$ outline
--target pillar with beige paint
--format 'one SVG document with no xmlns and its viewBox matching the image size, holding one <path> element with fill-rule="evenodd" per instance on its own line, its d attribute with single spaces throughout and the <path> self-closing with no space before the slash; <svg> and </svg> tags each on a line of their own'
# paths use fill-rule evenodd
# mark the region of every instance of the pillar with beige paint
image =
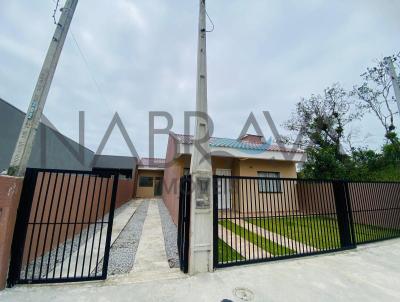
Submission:
<svg viewBox="0 0 400 302">
<path fill-rule="evenodd" d="M 19 203 L 23 179 L 14 177 L 4 176 L 0 176 L 0 290 L 5 288 L 8 270 L 11 251 L 11 247 L 17 211 Z"/>
</svg>

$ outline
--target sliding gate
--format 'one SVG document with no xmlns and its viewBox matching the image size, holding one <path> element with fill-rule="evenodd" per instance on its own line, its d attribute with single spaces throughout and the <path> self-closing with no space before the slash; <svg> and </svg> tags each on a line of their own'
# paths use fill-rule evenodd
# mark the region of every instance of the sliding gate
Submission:
<svg viewBox="0 0 400 302">
<path fill-rule="evenodd" d="M 18 212 L 12 247 L 12 254 L 8 282 L 9 287 L 19 284 L 34 283 L 49 283 L 100 280 L 106 279 L 116 195 L 118 183 L 118 174 L 111 174 L 104 178 L 95 172 L 39 169 L 28 169 L 25 176 Z"/>
<path fill-rule="evenodd" d="M 214 266 L 219 267 L 289 258 L 356 248 L 356 241 L 348 186 L 347 182 L 338 181 L 308 180 L 276 178 L 224 176 L 214 176 Z"/>
</svg>

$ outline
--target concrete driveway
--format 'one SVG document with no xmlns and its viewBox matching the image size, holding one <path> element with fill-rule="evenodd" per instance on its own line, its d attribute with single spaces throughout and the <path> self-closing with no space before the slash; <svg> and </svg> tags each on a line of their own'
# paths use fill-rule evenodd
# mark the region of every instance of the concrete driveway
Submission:
<svg viewBox="0 0 400 302">
<path fill-rule="evenodd" d="M 245 266 L 220 269 L 212 274 L 202 274 L 191 278 L 181 274 L 172 279 L 164 279 L 160 276 L 151 281 L 143 281 L 132 279 L 128 276 L 117 279 L 111 279 L 102 283 L 44 286 L 19 286 L 5 291 L 0 294 L 0 301 L 39 301 L 43 302 L 66 301 L 182 301 L 220 301 L 227 299 L 234 301 L 368 301 L 400 301 L 400 239 L 362 246 L 357 249 L 339 253 Z"/>
</svg>

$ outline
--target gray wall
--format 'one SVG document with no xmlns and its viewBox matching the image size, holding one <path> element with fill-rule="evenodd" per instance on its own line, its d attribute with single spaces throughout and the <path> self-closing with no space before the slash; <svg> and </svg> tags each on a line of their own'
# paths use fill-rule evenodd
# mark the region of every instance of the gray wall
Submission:
<svg viewBox="0 0 400 302">
<path fill-rule="evenodd" d="M 41 123 L 36 134 L 31 157 L 29 161 L 28 167 L 37 168 L 62 169 L 75 170 L 91 170 L 90 164 L 93 160 L 94 152 L 84 147 L 82 152 L 83 156 L 82 161 L 79 156 L 79 144 L 47 126 Z M 0 171 L 7 170 L 11 159 L 25 115 L 23 112 L 1 99 L 0 100 Z"/>
</svg>

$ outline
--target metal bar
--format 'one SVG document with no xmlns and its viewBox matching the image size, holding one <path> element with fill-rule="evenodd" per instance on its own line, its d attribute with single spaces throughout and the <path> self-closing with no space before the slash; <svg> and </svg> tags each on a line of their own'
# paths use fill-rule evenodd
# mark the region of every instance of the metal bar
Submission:
<svg viewBox="0 0 400 302">
<path fill-rule="evenodd" d="M 68 174 L 68 180 L 67 185 L 65 191 L 64 201 L 62 213 L 60 218 L 62 222 L 64 219 L 65 212 L 67 200 L 67 196 L 71 179 L 71 174 Z M 59 248 L 60 244 L 61 234 L 63 230 L 62 224 L 60 227 L 60 231 L 58 235 L 57 246 L 55 261 L 57 262 Z M 55 274 L 56 270 L 54 268 L 53 273 L 53 279 L 55 278 Z M 60 260 L 63 262 L 63 259 Z M 65 175 L 64 176 L 65 178 Z"/>
<path fill-rule="evenodd" d="M 64 243 L 62 256 L 62 260 L 60 272 L 60 277 L 62 277 L 65 257 L 65 253 L 68 239 L 69 225 L 69 223 L 67 226 Z M 71 217 L 72 211 L 74 204 L 75 190 L 76 188 L 77 174 L 75 174 L 74 181 L 73 189 L 72 193 L 71 202 L 69 210 L 68 220 L 66 221 L 70 222 L 71 221 Z M 73 245 L 74 239 L 74 233 L 72 239 L 71 245 Z M 69 277 L 69 271 L 67 271 L 67 277 Z M 71 258 L 72 256 L 70 253 L 69 257 Z"/>
<path fill-rule="evenodd" d="M 94 246 L 95 242 L 96 232 L 97 224 L 94 224 L 94 229 L 93 233 L 91 250 L 89 263 L 88 274 L 89 278 L 91 275 L 91 267 L 92 263 Z M 97 204 L 95 218 L 97 222 L 98 219 L 99 209 L 100 205 L 100 201 L 103 184 L 103 178 L 100 178 L 100 184 L 99 193 L 97 199 Z"/>
<path fill-rule="evenodd" d="M 109 180 L 107 179 L 106 191 L 105 192 L 104 199 L 104 203 L 102 215 L 101 220 L 100 234 L 100 238 L 99 242 L 97 255 L 95 273 L 95 277 L 97 274 L 99 260 L 100 252 L 102 237 L 103 227 L 104 223 L 104 219 L 107 202 L 108 190 L 109 184 Z M 107 227 L 110 225 L 108 221 L 107 223 Z M 111 204 L 110 202 L 110 206 L 111 208 Z"/>
<path fill-rule="evenodd" d="M 213 179 L 213 234 L 214 238 L 213 243 L 213 268 L 217 267 L 219 261 L 218 254 L 219 241 L 218 234 L 218 188 L 217 177 L 214 176 Z"/>
<path fill-rule="evenodd" d="M 84 270 L 86 259 L 87 244 L 89 239 L 89 237 L 88 239 L 90 228 L 90 223 L 87 228 L 85 243 L 84 253 L 83 258 L 83 262 L 81 272 L 81 274 L 82 278 L 84 274 Z M 93 207 L 95 191 L 96 189 L 96 185 L 98 177 L 96 175 L 94 178 L 94 184 L 92 193 L 91 204 L 89 214 L 89 220 L 91 220 Z M 90 276 L 90 271 L 88 276 L 89 278 Z"/>
<path fill-rule="evenodd" d="M 103 260 L 103 269 L 102 274 L 103 280 L 107 278 L 110 249 L 112 230 L 116 200 L 116 197 L 118 188 L 119 174 L 115 174 L 114 176 L 113 183 L 111 200 L 110 207 L 107 229 L 106 241 L 105 246 L 105 252 Z"/>
<path fill-rule="evenodd" d="M 49 223 L 51 219 L 52 212 L 54 201 L 54 195 L 56 188 L 58 178 L 58 174 L 56 174 L 56 176 L 53 187 L 51 200 L 50 202 L 50 206 L 47 220 L 45 233 L 43 246 L 41 256 L 41 261 L 39 273 L 39 279 L 41 279 L 42 273 L 43 262 L 44 258 L 47 240 L 47 238 Z M 50 242 L 49 250 L 51 251 L 52 247 L 52 242 Z M 51 183 L 49 180 L 49 188 L 51 184 Z M 49 258 L 50 260 L 50 255 Z"/>
<path fill-rule="evenodd" d="M 62 173 L 60 188 L 58 197 L 56 210 L 55 212 L 54 223 L 50 223 L 49 221 L 49 225 L 54 224 L 53 229 L 51 237 L 50 244 L 51 248 L 49 253 L 47 267 L 46 274 L 46 278 L 50 277 L 49 276 L 49 272 L 51 256 L 53 248 L 52 249 L 53 245 L 54 236 L 57 225 L 57 221 L 61 196 L 63 188 L 64 177 L 65 175 L 66 174 Z M 54 265 L 54 269 L 55 269 L 57 261 L 56 256 L 55 258 Z M 60 224 L 60 232 L 62 226 Z M 61 173 L 57 173 L 57 175 L 59 174 Z M 56 185 L 57 187 L 57 182 Z"/>
<path fill-rule="evenodd" d="M 36 264 L 38 256 L 38 251 L 40 242 L 43 242 L 39 239 L 41 238 L 41 234 L 42 224 L 40 224 L 36 242 L 36 247 L 34 257 L 35 257 L 33 265 L 32 274 L 32 279 L 36 278 L 35 277 L 35 274 Z M 46 210 L 47 200 L 48 193 L 51 182 L 51 176 L 53 176 L 49 173 L 46 174 L 49 175 L 47 185 L 46 191 L 43 202 L 43 207 L 41 212 L 40 221 L 43 221 L 45 210 Z M 44 237 L 44 245 L 46 244 L 45 239 Z M 38 278 L 40 279 L 40 271 L 39 274 Z M 43 255 L 40 256 L 43 258 Z"/>
<path fill-rule="evenodd" d="M 29 263 L 31 255 L 32 246 L 33 238 L 35 230 L 35 225 L 32 226 L 32 231 L 29 242 L 29 246 L 27 260 L 25 274 L 25 279 L 28 279 L 28 275 Z M 41 196 L 43 184 L 45 176 L 45 174 L 43 173 L 41 173 L 41 182 L 39 191 L 37 199 L 37 202 L 35 210 L 34 218 L 33 222 L 35 222 L 37 218 L 38 211 L 39 209 Z M 34 194 L 32 197 L 33 200 L 34 196 Z M 34 190 L 36 191 L 36 186 Z M 27 218 L 30 219 L 30 218 L 31 217 Z"/>
<path fill-rule="evenodd" d="M 70 251 L 70 255 L 68 263 L 67 275 L 69 278 L 69 275 L 71 264 L 73 248 L 74 244 L 76 227 L 78 219 L 80 206 L 81 202 L 81 198 L 84 175 L 80 175 L 81 179 L 79 190 L 79 194 L 77 200 L 77 204 L 75 216 L 75 219 L 73 223 L 73 230 L 72 234 L 73 238 L 71 245 Z M 79 244 L 78 246 L 78 251 L 79 249 Z M 75 176 L 78 178 L 78 175 Z M 82 221 L 84 218 L 83 216 Z M 72 209 L 72 204 L 71 207 Z"/>
</svg>

